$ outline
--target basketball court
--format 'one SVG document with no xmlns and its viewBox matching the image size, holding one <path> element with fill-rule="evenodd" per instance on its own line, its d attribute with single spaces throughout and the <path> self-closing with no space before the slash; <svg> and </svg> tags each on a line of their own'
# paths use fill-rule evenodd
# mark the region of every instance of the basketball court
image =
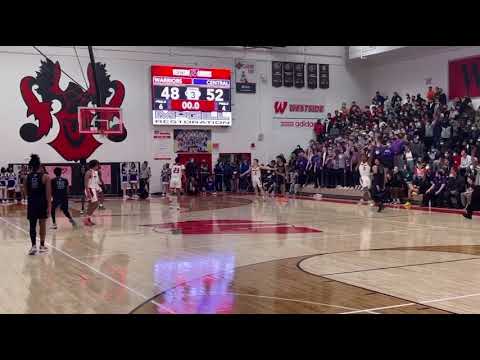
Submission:
<svg viewBox="0 0 480 360">
<path fill-rule="evenodd" d="M 3 46 L 0 52 L 4 92 L 0 160 L 0 314 L 331 314 L 480 314 L 480 221 L 462 218 L 460 208 L 475 211 L 477 192 L 465 176 L 480 176 L 480 119 L 480 88 L 471 89 L 480 61 L 480 47 L 232 46 L 205 47 L 179 46 Z M 462 188 L 446 187 L 449 172 L 427 175 L 436 181 L 421 208 L 410 201 L 413 193 L 418 197 L 422 183 L 410 193 L 402 183 L 393 199 L 380 199 L 378 205 L 390 204 L 382 211 L 353 199 L 373 175 L 377 194 L 400 160 L 404 171 L 426 175 L 425 158 L 430 166 L 464 169 Z M 445 92 L 448 87 L 456 129 L 468 129 L 454 136 L 454 127 L 446 122 L 435 140 L 446 149 L 422 148 L 416 156 L 404 149 L 403 136 L 409 134 L 412 150 L 421 128 L 431 130 L 428 140 L 433 141 L 433 125 L 414 122 L 428 113 L 423 95 L 429 86 L 429 116 L 448 119 Z M 47 219 L 46 247 L 36 250 L 35 223 L 48 217 L 49 179 L 55 171 L 65 182 L 61 198 L 69 207 L 78 227 L 57 211 L 57 230 L 50 229 L 52 219 Z M 361 154 L 392 165 L 380 180 L 378 166 L 363 165 L 366 176 L 359 177 Z M 443 190 L 448 197 L 448 209 L 432 201 L 434 195 L 443 201 Z M 477 111 L 469 103 L 452 99 L 472 95 Z M 405 100 L 386 96 L 398 91 L 405 95 Z M 29 164 L 31 154 L 36 154 L 42 159 Z M 39 210 L 27 220 L 27 208 Z M 29 193 L 34 175 L 36 195 Z M 446 145 L 461 143 L 455 152 Z M 265 197 L 254 195 L 253 190 L 268 193 Z M 407 193 L 400 202 L 400 189 Z M 455 210 L 450 200 L 455 193 Z M 340 192 L 334 196 L 324 191 Z"/>
<path fill-rule="evenodd" d="M 28 225 L 23 204 L 1 207 L 0 228 L 1 234 L 0 266 L 2 273 L 0 300 L 0 313 L 80 314 L 101 313 L 124 314 L 239 314 L 325 313 L 330 314 L 389 314 L 478 313 L 480 309 L 480 244 L 478 240 L 480 225 L 477 221 L 469 221 L 458 215 L 390 208 L 379 214 L 371 206 L 305 199 L 291 199 L 287 202 L 272 197 L 263 201 L 249 195 L 222 195 L 204 197 L 181 197 L 179 211 L 172 211 L 169 199 L 153 198 L 150 202 L 126 201 L 111 199 L 106 202 L 107 210 L 97 213 L 97 227 L 73 230 L 65 217 L 58 217 L 59 230 L 46 234 L 51 253 L 33 257 L 25 256 L 28 240 Z M 78 203 L 73 208 L 73 215 L 78 217 Z"/>
</svg>

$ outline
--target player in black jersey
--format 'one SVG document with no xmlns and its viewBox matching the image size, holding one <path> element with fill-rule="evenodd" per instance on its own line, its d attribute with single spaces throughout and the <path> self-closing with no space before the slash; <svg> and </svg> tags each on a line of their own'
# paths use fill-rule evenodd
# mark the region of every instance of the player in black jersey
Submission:
<svg viewBox="0 0 480 360">
<path fill-rule="evenodd" d="M 80 214 L 84 215 L 85 209 L 85 187 L 84 180 L 87 169 L 88 171 L 86 159 L 81 159 L 79 163 L 80 163 L 80 171 L 81 175 L 80 175 L 81 195 L 81 209 Z"/>
<path fill-rule="evenodd" d="M 52 197 L 53 197 L 51 212 L 52 222 L 52 229 L 57 229 L 55 213 L 58 206 L 62 211 L 72 225 L 72 226 L 76 227 L 76 224 L 69 212 L 68 199 L 68 188 L 69 184 L 67 179 L 61 177 L 62 173 L 62 169 L 58 167 L 54 169 L 55 178 L 51 180 Z"/>
<path fill-rule="evenodd" d="M 285 195 L 286 187 L 287 168 L 285 159 L 281 156 L 277 156 L 276 168 L 275 169 L 276 174 L 277 190 L 280 195 Z"/>
<path fill-rule="evenodd" d="M 29 252 L 29 255 L 35 255 L 37 251 L 36 242 L 36 231 L 37 221 L 40 225 L 40 245 L 39 252 L 45 252 L 49 249 L 45 246 L 46 228 L 46 220 L 51 210 L 51 185 L 49 177 L 47 173 L 41 170 L 41 164 L 39 156 L 35 154 L 32 154 L 29 164 L 30 171 L 27 177 L 25 185 L 25 189 L 28 200 L 27 215 L 30 225 L 30 237 L 32 246 Z"/>
</svg>

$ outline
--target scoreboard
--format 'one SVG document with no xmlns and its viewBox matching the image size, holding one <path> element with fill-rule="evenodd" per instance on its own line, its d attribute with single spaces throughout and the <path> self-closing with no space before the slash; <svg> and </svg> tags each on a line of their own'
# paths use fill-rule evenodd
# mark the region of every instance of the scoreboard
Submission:
<svg viewBox="0 0 480 360">
<path fill-rule="evenodd" d="M 153 120 L 153 125 L 184 125 L 207 126 L 231 126 L 232 122 L 231 101 L 231 71 L 227 69 L 182 67 L 183 66 L 170 66 L 154 65 L 151 67 Z"/>
</svg>

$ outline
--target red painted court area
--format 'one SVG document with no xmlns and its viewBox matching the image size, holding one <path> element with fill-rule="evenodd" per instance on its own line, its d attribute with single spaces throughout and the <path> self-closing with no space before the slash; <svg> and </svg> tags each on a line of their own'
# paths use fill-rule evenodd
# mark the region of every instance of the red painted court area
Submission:
<svg viewBox="0 0 480 360">
<path fill-rule="evenodd" d="M 225 219 L 223 220 L 198 220 L 159 224 L 142 225 L 153 227 L 157 229 L 166 229 L 178 232 L 185 235 L 221 234 L 275 234 L 308 233 L 318 233 L 322 231 L 311 227 L 300 226 L 296 226 L 285 223 L 266 223 L 261 221 L 241 220 L 233 220 Z"/>
</svg>

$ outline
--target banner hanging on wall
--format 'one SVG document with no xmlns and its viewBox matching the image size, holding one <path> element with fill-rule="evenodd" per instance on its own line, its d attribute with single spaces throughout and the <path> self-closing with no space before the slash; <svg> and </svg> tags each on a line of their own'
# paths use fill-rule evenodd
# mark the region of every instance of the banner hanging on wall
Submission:
<svg viewBox="0 0 480 360">
<path fill-rule="evenodd" d="M 235 61 L 236 93 L 256 93 L 256 83 L 257 79 L 256 75 L 255 62 L 251 61 L 239 60 L 239 59 Z"/>
<path fill-rule="evenodd" d="M 319 88 L 324 89 L 328 89 L 329 87 L 329 65 L 327 64 L 319 64 Z"/>
<path fill-rule="evenodd" d="M 283 82 L 283 62 L 273 61 L 272 64 L 272 86 L 277 88 L 282 86 Z"/>
<path fill-rule="evenodd" d="M 308 64 L 307 65 L 307 87 L 310 89 L 316 89 L 318 86 L 318 68 L 317 64 L 314 64 L 310 63 Z"/>
<path fill-rule="evenodd" d="M 294 83 L 294 63 L 290 62 L 284 62 L 283 65 L 283 86 L 286 87 L 293 87 Z"/>
<path fill-rule="evenodd" d="M 153 130 L 154 152 L 153 156 L 154 160 L 172 160 L 173 144 L 173 140 L 172 133 L 169 131 Z"/>
<path fill-rule="evenodd" d="M 274 127 L 293 127 L 298 128 L 313 127 L 314 123 L 319 119 L 325 117 L 324 110 L 324 100 L 322 96 L 316 103 L 310 102 L 306 103 L 301 100 L 278 98 L 273 99 L 273 118 Z"/>
<path fill-rule="evenodd" d="M 174 153 L 212 153 L 211 136 L 211 130 L 201 130 L 179 129 L 174 129 Z"/>
<path fill-rule="evenodd" d="M 303 63 L 295 63 L 294 66 L 294 84 L 296 88 L 303 88 L 305 85 L 305 64 Z"/>
<path fill-rule="evenodd" d="M 449 61 L 449 99 L 453 99 L 457 97 L 462 97 L 466 96 L 471 97 L 480 97 L 480 56 L 475 56 L 473 57 L 465 58 Z"/>
</svg>

